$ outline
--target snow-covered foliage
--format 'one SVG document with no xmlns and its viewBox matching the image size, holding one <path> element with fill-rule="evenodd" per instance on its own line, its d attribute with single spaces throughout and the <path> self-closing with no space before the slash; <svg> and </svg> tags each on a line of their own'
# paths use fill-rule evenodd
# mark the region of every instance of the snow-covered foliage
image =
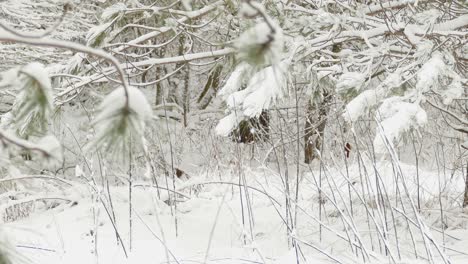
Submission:
<svg viewBox="0 0 468 264">
<path fill-rule="evenodd" d="M 265 12 L 264 8 L 258 2 L 253 2 L 243 3 L 241 9 L 240 14 L 246 17 L 253 17 L 259 15 L 263 15 L 264 22 L 259 23 L 243 32 L 241 36 L 236 40 L 235 45 L 237 52 L 237 57 L 241 62 L 233 71 L 218 94 L 225 101 L 228 108 L 229 115 L 223 118 L 216 127 L 216 134 L 224 136 L 228 136 L 231 131 L 238 126 L 241 121 L 250 118 L 257 117 L 265 110 L 269 109 L 276 101 L 284 96 L 288 79 L 288 69 L 291 63 L 291 58 L 284 59 L 284 41 L 282 30 Z"/>
<path fill-rule="evenodd" d="M 67 65 L 66 64 L 65 72 L 69 74 L 76 74 L 80 71 L 84 60 L 85 54 L 81 53 L 76 53 L 69 61 Z"/>
<path fill-rule="evenodd" d="M 235 46 L 238 52 L 237 55 L 240 60 L 255 66 L 259 66 L 277 64 L 282 58 L 284 46 L 284 40 L 282 34 L 282 29 L 272 22 L 261 22 L 243 32 L 241 36 L 236 41 Z"/>
<path fill-rule="evenodd" d="M 102 12 L 101 17 L 102 23 L 91 28 L 88 32 L 86 37 L 87 41 L 87 45 L 93 47 L 100 47 L 106 44 L 106 39 L 111 31 L 113 25 L 123 17 L 124 12 L 127 8 L 124 3 L 117 3 L 107 8 Z"/>
<path fill-rule="evenodd" d="M 423 64 L 418 74 L 418 81 L 415 87 L 422 93 L 427 91 L 438 86 L 439 77 L 442 73 L 443 69 L 445 68 L 445 64 L 442 57 L 442 54 L 438 53 L 435 53 L 430 60 Z"/>
<path fill-rule="evenodd" d="M 152 116 L 152 110 L 144 94 L 138 88 L 130 87 L 127 91 L 122 87 L 116 89 L 106 96 L 99 107 L 99 111 L 94 121 L 96 129 L 96 136 L 88 146 L 89 149 L 96 148 L 101 148 L 119 155 L 123 155 L 130 150 L 132 144 L 139 146 L 143 145 L 143 140 L 145 129 L 145 122 L 149 120 Z"/>
<path fill-rule="evenodd" d="M 383 132 L 385 136 L 393 141 L 395 140 L 411 127 L 419 127 L 424 124 L 427 118 L 425 111 L 421 108 L 421 104 L 425 102 L 428 96 L 435 92 L 441 96 L 441 100 L 443 104 L 447 105 L 451 104 L 454 99 L 462 97 L 464 93 L 461 76 L 454 71 L 454 61 L 453 56 L 439 52 L 432 53 L 419 50 L 420 60 L 424 63 L 418 62 L 414 63 L 417 73 L 408 75 L 405 69 L 397 69 L 395 73 L 388 75 L 385 80 L 378 84 L 376 88 L 372 88 L 364 91 L 349 102 L 346 106 L 343 116 L 350 122 L 355 122 L 363 115 L 371 110 L 376 109 L 380 103 L 381 105 L 376 113 L 377 120 L 382 120 L 382 116 L 394 116 L 395 123 L 390 119 L 383 122 Z M 338 81 L 337 90 L 348 89 L 352 88 L 360 90 L 365 80 L 364 74 L 356 74 L 346 73 L 341 75 Z M 401 100 L 394 97 L 386 98 L 405 85 L 406 81 L 415 83 L 409 85 L 415 88 L 406 88 L 404 94 L 401 94 L 408 103 L 396 102 Z M 376 149 L 384 151 L 381 135 L 380 137 L 378 132 L 374 140 Z M 395 117 L 394 107 L 389 107 L 389 102 L 402 107 L 402 108 Z M 413 69 L 410 64 L 407 69 Z M 411 105 L 409 108 L 403 105 Z M 410 79 L 416 76 L 415 80 Z M 429 55 L 429 59 L 424 59 Z M 433 46 L 424 46 L 430 48 Z M 419 70 L 416 66 L 420 66 Z"/>
<path fill-rule="evenodd" d="M 387 153 L 387 141 L 393 148 L 393 142 L 401 138 L 401 135 L 413 128 L 419 128 L 427 123 L 427 114 L 418 104 L 412 103 L 404 102 L 401 97 L 392 97 L 384 100 L 377 112 L 378 119 L 380 124 L 377 130 L 376 136 L 374 140 L 374 148 L 377 153 Z"/>
<path fill-rule="evenodd" d="M 366 90 L 360 94 L 348 104 L 346 105 L 345 112 L 343 115 L 346 120 L 350 122 L 356 121 L 364 114 L 377 104 L 379 101 L 380 97 L 378 93 L 380 91 L 372 90 Z"/>
<path fill-rule="evenodd" d="M 101 18 L 103 21 L 109 22 L 111 21 L 122 14 L 127 8 L 125 3 L 117 3 L 109 7 L 102 11 Z"/>
<path fill-rule="evenodd" d="M 235 108 L 232 112 L 220 120 L 215 129 L 217 134 L 221 136 L 227 137 L 230 133 L 230 132 L 234 130 L 241 121 L 245 120 L 245 118 L 242 112 L 238 112 Z"/>
<path fill-rule="evenodd" d="M 92 28 L 91 28 L 86 37 L 87 41 L 87 45 L 93 47 L 99 47 L 105 44 L 105 38 L 107 33 L 109 33 L 111 25 L 114 23 L 112 22 L 113 21 L 98 25 Z"/>
<path fill-rule="evenodd" d="M 443 54 L 439 52 L 434 52 L 429 60 L 422 65 L 417 78 L 416 88 L 420 94 L 426 93 L 430 91 L 440 92 L 442 96 L 443 104 L 450 104 L 454 99 L 462 97 L 464 91 L 462 85 L 462 77 L 454 71 L 454 58 L 449 54 Z"/>
<path fill-rule="evenodd" d="M 126 0 L 63 1 L 59 0 L 2 0 L 0 4 L 0 68 L 9 70 L 0 73 L 0 219 L 15 250 L 38 263 L 145 263 L 149 261 L 165 263 L 327 263 L 466 264 L 468 189 L 466 173 L 468 121 L 466 117 L 468 49 L 466 43 L 468 16 L 462 1 L 288 0 L 184 0 L 180 1 Z M 38 238 L 18 226 L 36 230 Z"/>
<path fill-rule="evenodd" d="M 240 90 L 244 81 L 248 76 L 245 76 L 250 74 L 252 73 L 248 72 L 254 69 L 247 63 L 240 63 L 239 66 L 238 64 L 225 82 L 224 86 L 222 87 L 218 93 L 218 97 L 219 95 L 223 100 L 227 100 L 228 97 L 232 94 Z"/>
<path fill-rule="evenodd" d="M 274 101 L 281 99 L 284 95 L 288 77 L 287 72 L 290 61 L 288 59 L 268 67 L 260 71 L 251 77 L 245 90 L 250 92 L 238 101 L 242 102 L 241 107 L 245 116 L 252 117 L 258 116 L 265 109 L 269 109 Z M 235 99 L 231 102 L 231 97 L 236 98 L 236 93 L 230 96 L 227 100 L 227 104 L 231 107 L 236 107 L 235 103 Z"/>
<path fill-rule="evenodd" d="M 291 61 L 287 60 L 283 60 L 282 62 L 265 68 L 256 73 L 247 81 L 245 89 L 236 92 L 239 86 L 241 88 L 243 71 L 250 68 L 243 64 L 239 65 L 221 90 L 219 95 L 225 99 L 230 114 L 221 120 L 217 126 L 216 131 L 218 135 L 226 136 L 243 120 L 247 118 L 257 117 L 261 114 L 263 110 L 269 109 L 275 102 L 283 97 L 286 92 L 286 88 L 288 77 L 287 69 Z M 231 93 L 227 95 L 230 91 Z"/>
<path fill-rule="evenodd" d="M 25 138 L 32 135 L 41 135 L 45 133 L 47 129 L 53 105 L 53 98 L 50 80 L 48 73 L 42 64 L 36 63 L 32 63 L 25 66 L 9 72 L 4 78 L 2 82 L 5 81 L 11 89 L 15 90 L 18 94 L 12 107 L 9 128 L 15 131 L 21 137 Z"/>
<path fill-rule="evenodd" d="M 346 73 L 345 73 L 340 76 L 336 85 L 336 88 L 338 92 L 344 91 L 350 89 L 354 89 L 359 92 L 362 88 L 366 79 L 366 77 L 363 73 L 355 72 L 348 72 Z"/>
</svg>

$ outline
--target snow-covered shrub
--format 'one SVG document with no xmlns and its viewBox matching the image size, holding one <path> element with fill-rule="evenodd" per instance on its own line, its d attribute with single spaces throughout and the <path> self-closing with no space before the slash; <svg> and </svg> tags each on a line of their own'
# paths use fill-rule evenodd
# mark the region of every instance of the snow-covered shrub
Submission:
<svg viewBox="0 0 468 264">
<path fill-rule="evenodd" d="M 405 69 L 399 69 L 393 73 L 387 75 L 385 79 L 375 86 L 361 92 L 346 105 L 343 116 L 349 122 L 355 122 L 363 115 L 372 110 L 379 109 L 376 113 L 376 118 L 382 125 L 382 131 L 378 131 L 374 141 L 375 149 L 380 152 L 385 152 L 384 136 L 391 142 L 394 142 L 411 128 L 417 128 L 423 126 L 427 120 L 427 115 L 421 106 L 434 93 L 440 95 L 442 103 L 449 106 L 455 98 L 462 98 L 464 91 L 461 76 L 454 71 L 454 59 L 452 55 L 436 51 L 432 53 L 421 49 L 433 47 L 424 42 L 417 53 L 420 57 L 418 62 L 419 68 L 416 74 L 407 73 Z M 345 73 L 338 79 L 337 91 L 356 88 L 358 92 L 366 79 L 364 75 Z M 406 68 L 413 69 L 411 66 Z M 399 96 L 394 97 L 395 93 Z"/>
</svg>

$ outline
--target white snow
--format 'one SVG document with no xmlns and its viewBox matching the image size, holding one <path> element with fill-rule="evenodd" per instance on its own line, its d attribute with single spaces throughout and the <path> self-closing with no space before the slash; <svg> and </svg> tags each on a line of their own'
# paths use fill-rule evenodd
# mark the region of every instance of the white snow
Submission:
<svg viewBox="0 0 468 264">
<path fill-rule="evenodd" d="M 72 74 L 80 70 L 82 64 L 86 55 L 82 53 L 78 52 L 80 53 L 76 53 L 68 62 L 65 68 L 65 73 Z"/>
<path fill-rule="evenodd" d="M 404 102 L 398 97 L 390 97 L 392 98 L 385 99 L 379 108 L 376 115 L 378 120 L 380 120 L 381 127 L 383 131 L 378 126 L 374 143 L 374 148 L 377 153 L 387 153 L 386 141 L 388 140 L 389 144 L 393 144 L 396 140 L 400 139 L 404 132 L 407 132 L 409 129 L 421 127 L 427 123 L 427 114 L 418 104 Z"/>
<path fill-rule="evenodd" d="M 220 92 L 219 95 L 223 97 L 226 102 L 228 109 L 231 113 L 227 116 L 220 120 L 215 130 L 218 135 L 226 136 L 243 120 L 248 117 L 257 117 L 261 114 L 263 110 L 268 109 L 278 100 L 282 98 L 286 91 L 287 80 L 288 76 L 287 70 L 291 60 L 284 60 L 279 63 L 265 68 L 254 74 L 249 80 L 245 89 L 238 91 L 243 72 L 250 67 L 245 64 L 239 65 L 228 80 L 226 84 Z M 234 93 L 228 94 L 230 92 Z"/>
<path fill-rule="evenodd" d="M 31 78 L 38 82 L 40 86 L 43 91 L 44 95 L 46 95 L 49 102 L 52 102 L 52 89 L 50 80 L 49 75 L 46 69 L 43 64 L 35 62 L 28 64 L 20 69 L 20 73 L 23 73 L 27 75 Z"/>
<path fill-rule="evenodd" d="M 432 56 L 421 68 L 418 74 L 418 80 L 416 86 L 417 89 L 422 93 L 437 87 L 439 82 L 438 79 L 445 67 L 445 64 L 443 60 L 442 54 L 436 51 Z"/>
<path fill-rule="evenodd" d="M 342 116 L 349 122 L 353 122 L 357 121 L 359 117 L 360 117 L 370 108 L 376 105 L 379 101 L 380 96 L 378 95 L 379 91 L 372 89 L 364 91 L 355 98 L 349 103 L 346 106 L 345 112 Z"/>
<path fill-rule="evenodd" d="M 450 85 L 448 85 L 447 89 L 442 91 L 443 103 L 447 105 L 450 105 L 454 99 L 460 98 L 463 96 L 464 90 L 464 89 L 459 78 L 456 77 L 452 82 Z"/>
<path fill-rule="evenodd" d="M 468 264 L 468 208 L 463 207 L 466 182 L 466 105 L 466 77 L 463 72 L 468 48 L 464 45 L 468 16 L 460 5 L 411 0 L 395 0 L 365 5 L 365 1 L 214 0 L 210 1 L 0 0 L 0 69 L 11 69 L 0 74 L 0 261 L 5 250 L 14 263 L 55 264 L 64 263 L 125 264 L 168 263 L 239 264 L 361 264 L 443 264 Z M 268 135 L 257 142 L 238 144 L 228 137 L 241 121 L 256 117 L 268 108 Z M 325 139 L 317 156 L 309 165 L 304 162 L 304 137 L 315 117 L 313 139 Z M 229 75 L 221 86 L 199 95 L 208 75 L 221 66 L 219 76 Z M 317 109 L 322 98 L 317 89 L 326 89 L 331 98 L 324 108 Z M 327 120 L 325 132 L 317 131 L 318 120 Z M 154 108 L 163 117 L 152 123 Z M 43 162 L 37 153 L 54 158 Z M 183 80 L 188 80 L 187 90 L 180 90 Z M 211 104 L 199 108 L 201 98 Z M 173 102 L 159 104 L 172 95 Z M 125 158 L 115 160 L 115 152 Z"/>
<path fill-rule="evenodd" d="M 87 151 L 97 147 L 114 148 L 120 156 L 121 147 L 125 147 L 127 141 L 133 138 L 137 138 L 137 145 L 142 145 L 145 131 L 145 124 L 152 116 L 152 109 L 148 102 L 146 97 L 139 89 L 130 86 L 126 91 L 122 86 L 116 89 L 104 98 L 99 107 L 99 111 L 93 122 L 96 128 L 96 134 L 93 140 L 87 146 Z"/>
<path fill-rule="evenodd" d="M 252 68 L 246 63 L 240 63 L 240 64 L 236 66 L 234 70 L 226 81 L 224 85 L 220 90 L 217 95 L 223 98 L 223 100 L 226 100 L 228 96 L 237 91 L 241 88 L 242 83 L 244 76 L 248 73 L 245 71 L 247 71 Z"/>
<path fill-rule="evenodd" d="M 274 21 L 270 21 L 268 22 L 261 22 L 243 32 L 239 38 L 235 41 L 235 46 L 238 50 L 238 54 L 241 58 L 250 60 L 254 58 L 249 56 L 258 56 L 262 57 L 263 63 L 267 65 L 276 64 L 280 61 L 283 54 L 284 44 L 284 40 L 282 30 Z M 258 54 L 252 54 L 252 51 L 256 51 Z"/>
<path fill-rule="evenodd" d="M 17 93 L 11 111 L 11 123 L 7 125 L 6 120 L 2 121 L 3 125 L 15 130 L 18 135 L 24 137 L 37 132 L 43 133 L 47 124 L 53 105 L 53 93 L 48 72 L 42 64 L 34 62 L 17 69 L 17 78 L 13 79 L 14 71 L 9 73 L 11 75 L 4 80 L 11 82 L 6 85 Z"/>
<path fill-rule="evenodd" d="M 264 109 L 269 109 L 273 101 L 277 100 L 282 98 L 285 92 L 285 88 L 287 83 L 287 69 L 290 62 L 289 60 L 285 60 L 278 64 L 270 66 L 255 74 L 250 80 L 246 89 L 245 90 L 250 92 L 239 102 L 242 102 L 242 107 L 244 115 L 251 117 L 259 116 Z"/>
<path fill-rule="evenodd" d="M 39 147 L 45 151 L 50 155 L 52 159 L 51 160 L 60 162 L 63 161 L 63 156 L 62 152 L 63 152 L 61 144 L 54 135 L 48 135 L 43 137 L 37 143 Z"/>
<path fill-rule="evenodd" d="M 127 7 L 126 7 L 125 3 L 117 3 L 105 9 L 104 10 L 101 15 L 101 19 L 104 21 L 108 21 L 114 18 L 115 15 L 125 10 L 126 10 Z"/>
<path fill-rule="evenodd" d="M 342 74 L 338 80 L 336 87 L 338 91 L 343 90 L 354 88 L 359 91 L 362 87 L 366 79 L 366 78 L 365 74 L 357 72 L 347 72 Z"/>
<path fill-rule="evenodd" d="M 18 78 L 18 74 L 19 68 L 13 68 L 6 71 L 0 73 L 0 88 L 2 88 L 10 86 L 14 86 L 14 85 Z"/>
<path fill-rule="evenodd" d="M 250 4 L 243 2 L 242 2 L 240 6 L 239 14 L 242 16 L 247 17 L 252 17 L 256 16 L 259 12 L 255 7 L 259 8 L 259 6 L 254 4 L 256 4 L 256 2 L 251 2 L 251 4 Z M 261 9 L 259 10 L 263 10 L 263 7 L 260 7 Z M 251 5 L 254 5 L 254 7 L 253 6 Z"/>
<path fill-rule="evenodd" d="M 132 248 L 129 247 L 128 187 L 111 187 L 113 206 L 117 221 L 116 226 L 124 244 L 117 243 L 115 230 L 101 202 L 93 198 L 100 195 L 109 211 L 110 207 L 104 194 L 96 194 L 91 186 L 76 184 L 63 190 L 76 204 L 66 203 L 18 221 L 2 225 L 2 230 L 9 244 L 15 251 L 15 256 L 22 256 L 38 264 L 47 263 L 110 263 L 133 264 L 151 261 L 157 263 L 176 260 L 180 263 L 203 262 L 206 258 L 208 263 L 227 263 L 238 264 L 255 262 L 277 264 L 296 263 L 296 249 L 287 246 L 286 229 L 280 215 L 284 212 L 281 182 L 277 176 L 266 179 L 261 169 L 249 170 L 248 185 L 267 192 L 271 198 L 250 189 L 255 223 L 252 231 L 253 239 L 248 225 L 243 225 L 238 189 L 230 185 L 212 184 L 219 177 L 214 175 L 198 176 L 198 181 L 188 182 L 177 189 L 182 192 L 198 182 L 203 184 L 201 194 L 179 201 L 177 214 L 178 236 L 175 235 L 174 217 L 169 206 L 162 202 L 165 198 L 158 199 L 157 192 L 153 189 L 134 187 L 132 201 L 133 205 Z M 318 225 L 311 216 L 318 217 L 317 189 L 312 180 L 320 174 L 319 170 L 314 170 L 304 175 L 304 183 L 299 202 L 301 219 L 293 233 L 295 237 L 318 248 L 332 253 L 334 257 L 348 263 L 360 263 L 361 259 L 347 253 L 350 245 L 335 234 L 345 235 L 338 213 L 329 200 L 325 201 L 326 210 L 322 213 L 327 215 L 322 220 L 327 227 L 322 227 L 322 240 L 319 239 Z M 419 171 L 424 177 L 420 184 L 421 194 L 425 206 L 430 204 L 439 191 L 439 173 L 431 171 Z M 398 187 L 394 183 L 394 169 L 391 163 L 377 163 L 379 176 L 388 194 L 394 194 Z M 468 241 L 460 229 L 446 230 L 445 245 L 463 252 Z M 306 260 L 299 263 L 336 263 L 319 252 L 298 242 L 301 247 L 300 259 L 304 253 Z M 338 189 L 323 184 L 322 195 L 339 191 L 347 194 L 348 185 L 337 169 L 333 168 L 328 173 L 334 176 Z M 371 233 L 365 231 L 368 227 L 365 220 L 365 211 L 357 207 L 359 200 L 354 196 L 355 210 L 354 220 L 364 239 L 368 239 Z M 413 177 L 416 167 L 400 163 L 410 194 L 415 197 L 418 184 Z M 405 233 L 406 225 L 403 220 L 399 226 L 401 249 L 412 244 L 409 234 Z M 355 164 L 348 169 L 356 188 L 361 185 L 359 171 L 363 168 Z M 463 186 L 463 179 L 457 175 L 444 188 L 459 192 Z M 455 264 L 463 264 L 466 258 L 448 249 L 447 253 Z M 373 254 L 372 264 L 389 263 L 383 252 Z M 235 172 L 223 171 L 223 182 L 232 182 L 237 177 Z M 403 258 L 398 264 L 417 263 L 413 258 L 404 257 L 413 254 L 402 249 Z M 369 177 L 371 195 L 377 194 L 374 176 L 373 172 Z M 434 239 L 440 241 L 441 237 L 431 228 L 426 232 L 434 232 Z M 373 164 L 366 162 L 365 166 L 372 172 Z M 428 210 L 426 215 L 436 220 L 437 214 L 432 215 Z M 403 179 L 399 180 L 398 188 L 402 189 Z M 124 253 L 122 247 L 127 251 L 128 259 Z"/>
<path fill-rule="evenodd" d="M 89 30 L 87 36 L 86 35 L 87 42 L 87 46 L 89 46 L 94 47 L 96 43 L 97 38 L 101 37 L 101 35 L 109 29 L 113 22 L 112 21 L 110 22 L 104 23 L 93 27 Z"/>
<path fill-rule="evenodd" d="M 117 88 L 104 98 L 99 108 L 101 110 L 99 114 L 96 119 L 96 122 L 99 122 L 115 115 L 115 113 L 121 111 L 125 107 L 128 100 L 128 106 L 130 111 L 136 114 L 140 122 L 140 126 L 144 129 L 144 121 L 148 120 L 152 115 L 152 109 L 147 100 L 146 96 L 137 88 L 130 86 L 127 91 L 128 93 L 128 99 L 126 98 L 125 88 L 121 87 Z"/>
<path fill-rule="evenodd" d="M 186 11 L 192 11 L 192 0 L 182 0 L 182 3 Z"/>
<path fill-rule="evenodd" d="M 234 111 L 220 120 L 215 128 L 216 134 L 222 136 L 227 137 L 231 131 L 235 129 L 240 122 L 245 119 L 242 113 L 236 112 Z"/>
</svg>

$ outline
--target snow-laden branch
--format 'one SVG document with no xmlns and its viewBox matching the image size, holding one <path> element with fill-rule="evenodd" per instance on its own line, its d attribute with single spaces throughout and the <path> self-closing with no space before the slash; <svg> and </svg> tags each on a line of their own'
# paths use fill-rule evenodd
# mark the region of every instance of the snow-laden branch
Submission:
<svg viewBox="0 0 468 264">
<path fill-rule="evenodd" d="M 128 69 L 132 69 L 136 67 L 149 66 L 154 66 L 177 63 L 188 62 L 195 60 L 206 59 L 210 58 L 223 56 L 231 54 L 235 52 L 235 49 L 231 48 L 226 48 L 220 50 L 197 53 L 189 54 L 185 55 L 166 58 L 158 58 L 150 59 L 130 64 L 120 64 L 118 68 Z M 108 81 L 107 76 L 115 73 L 115 69 L 111 67 L 101 69 L 101 72 L 82 79 L 80 82 L 75 83 L 63 91 L 58 94 L 59 98 L 79 88 L 94 82 Z"/>
<path fill-rule="evenodd" d="M 66 15 L 71 8 L 70 4 L 68 3 L 63 6 L 63 11 L 58 21 L 49 28 L 46 31 L 39 34 L 26 34 L 19 32 L 5 24 L 0 23 L 0 28 L 2 28 L 9 33 L 23 37 L 30 38 L 42 38 L 48 36 L 60 26 L 64 20 Z"/>
<path fill-rule="evenodd" d="M 465 127 L 457 129 L 458 130 L 461 132 L 468 133 L 468 120 L 461 117 L 457 115 L 451 111 L 447 109 L 445 109 L 439 106 L 435 103 L 431 102 L 431 100 L 427 100 L 428 103 L 435 108 L 447 114 L 455 119 L 463 125 Z"/>
<path fill-rule="evenodd" d="M 235 52 L 235 49 L 231 48 L 223 48 L 225 49 L 190 54 L 178 56 L 166 58 L 155 58 L 133 63 L 130 65 L 126 64 L 121 66 L 126 69 L 129 68 L 146 66 L 155 65 L 174 64 L 172 63 L 189 62 L 195 60 L 205 59 L 210 58 L 223 56 L 231 54 Z"/>
<path fill-rule="evenodd" d="M 376 13 L 388 10 L 389 9 L 395 9 L 404 7 L 410 5 L 418 5 L 428 1 L 426 0 L 401 0 L 397 1 L 378 1 L 380 2 L 374 4 L 368 5 L 362 8 L 361 11 L 369 15 L 373 15 Z"/>
<path fill-rule="evenodd" d="M 112 64 L 115 69 L 119 75 L 119 78 L 124 88 L 125 92 L 126 101 L 126 105 L 128 105 L 128 83 L 125 77 L 125 74 L 119 62 L 116 58 L 109 54 L 101 50 L 96 49 L 92 48 L 76 43 L 69 41 L 60 40 L 44 38 L 39 39 L 33 38 L 25 37 L 3 29 L 0 29 L 0 42 L 10 42 L 21 43 L 36 46 L 42 46 L 66 49 L 84 53 L 96 56 L 105 60 Z"/>
<path fill-rule="evenodd" d="M 412 36 L 417 36 L 419 37 L 433 34 L 446 35 L 451 34 L 454 30 L 468 26 L 468 15 L 463 15 L 451 20 L 434 25 L 432 32 L 428 32 L 421 25 L 399 23 L 390 28 L 386 25 L 382 25 L 368 30 L 350 30 L 339 32 L 335 34 L 327 32 L 324 34 L 309 40 L 304 41 L 303 46 L 313 46 L 301 57 L 304 58 L 312 53 L 320 50 L 328 46 L 356 39 L 360 39 L 365 41 L 374 38 L 388 34 L 392 35 L 398 32 L 403 32 L 406 34 L 411 34 L 410 39 L 417 39 Z M 418 43 L 411 43 L 412 46 Z M 467 35 L 464 33 L 459 33 L 463 34 Z"/>
<path fill-rule="evenodd" d="M 50 157 L 57 156 L 54 152 L 52 148 L 55 143 L 49 145 L 52 142 L 47 142 L 48 146 L 45 146 L 45 144 L 36 144 L 26 140 L 20 138 L 7 132 L 2 129 L 0 129 L 0 142 L 2 142 L 6 144 L 9 144 L 14 145 L 22 149 L 40 153 L 46 157 Z"/>
<path fill-rule="evenodd" d="M 130 47 L 129 45 L 135 45 L 140 44 L 146 41 L 159 36 L 166 33 L 173 31 L 172 27 L 165 26 L 158 29 L 148 33 L 140 36 L 128 42 L 129 43 L 111 51 L 114 52 L 120 52 Z M 177 20 L 178 23 L 184 23 L 191 19 L 197 18 L 204 15 L 209 13 L 215 10 L 220 6 L 224 4 L 224 1 L 217 1 L 202 8 L 198 10 L 183 13 L 185 16 Z"/>
</svg>

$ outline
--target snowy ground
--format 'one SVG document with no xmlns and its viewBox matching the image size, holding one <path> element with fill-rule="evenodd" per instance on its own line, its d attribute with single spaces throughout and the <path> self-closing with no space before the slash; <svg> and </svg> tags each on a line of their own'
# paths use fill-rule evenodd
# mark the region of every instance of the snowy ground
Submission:
<svg viewBox="0 0 468 264">
<path fill-rule="evenodd" d="M 16 251 L 16 258 L 26 259 L 34 263 L 232 263 L 296 263 L 296 251 L 288 247 L 286 226 L 283 221 L 285 208 L 281 181 L 266 170 L 258 169 L 252 171 L 247 169 L 249 192 L 254 222 L 251 229 L 247 217 L 243 225 L 238 186 L 215 182 L 238 182 L 237 175 L 227 172 L 221 176 L 201 175 L 183 183 L 178 183 L 178 191 L 188 197 L 180 197 L 176 213 L 164 201 L 168 194 L 162 189 L 159 200 L 155 189 L 135 187 L 132 196 L 132 242 L 129 235 L 129 214 L 128 187 L 111 187 L 111 194 L 116 221 L 116 227 L 124 245 L 118 243 L 114 227 L 91 185 L 74 184 L 63 191 L 63 197 L 77 203 L 62 203 L 56 207 L 4 225 L 3 229 L 9 243 Z M 306 183 L 312 179 L 311 173 L 306 173 L 301 187 L 297 228 L 294 232 L 305 260 L 300 263 L 361 263 L 359 258 L 354 257 L 348 243 L 336 236 L 345 234 L 338 210 L 326 205 L 321 220 L 330 229 L 323 227 L 320 234 L 317 222 L 318 216 L 317 190 L 313 183 Z M 447 226 L 442 234 L 438 204 L 432 200 L 439 191 L 439 180 L 436 172 L 420 171 L 424 178 L 422 196 L 424 200 L 421 216 L 425 219 L 425 223 L 432 228 L 431 233 L 453 263 L 468 263 L 468 215 L 450 204 L 449 199 L 443 201 Z M 359 205 L 358 199 L 354 196 L 354 221 L 367 246 L 375 263 L 390 263 L 377 243 L 373 244 L 368 240 L 376 237 L 368 234 L 373 231 L 364 220 L 363 207 Z M 419 263 L 408 245 L 412 243 L 403 217 L 397 216 L 401 225 L 397 227 L 402 259 L 399 263 Z M 392 172 L 390 164 L 381 163 L 378 168 L 383 178 L 388 179 L 387 192 L 394 193 L 396 189 L 391 185 Z M 459 193 L 463 186 L 462 178 L 455 174 L 445 186 L 452 194 Z M 331 168 L 330 174 L 335 175 L 336 183 L 344 192 L 348 187 Z M 415 167 L 402 164 L 404 175 L 413 175 Z M 189 187 L 201 182 L 205 183 L 196 195 Z M 423 244 L 416 239 L 419 256 L 425 257 Z M 413 196 L 416 188 L 408 176 L 408 186 Z M 357 175 L 358 166 L 351 166 L 349 175 Z M 316 249 L 330 253 L 336 260 L 331 260 Z M 435 263 L 443 263 L 434 249 Z M 177 219 L 177 237 L 175 233 L 175 219 L 174 214 Z M 104 190 L 100 198 L 107 200 Z M 128 254 L 126 259 L 123 246 Z M 322 190 L 327 194 L 327 187 Z M 314 175 L 320 172 L 313 170 Z M 393 232 L 390 226 L 389 235 Z"/>
</svg>

